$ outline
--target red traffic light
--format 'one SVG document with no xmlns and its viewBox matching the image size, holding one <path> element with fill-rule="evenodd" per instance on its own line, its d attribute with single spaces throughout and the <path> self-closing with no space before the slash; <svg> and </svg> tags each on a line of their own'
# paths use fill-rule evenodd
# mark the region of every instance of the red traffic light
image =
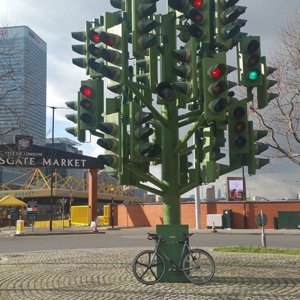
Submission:
<svg viewBox="0 0 300 300">
<path fill-rule="evenodd" d="M 218 65 L 209 69 L 209 75 L 214 79 L 219 79 L 219 78 L 227 73 L 227 66 L 224 64 L 218 64 Z"/>
<path fill-rule="evenodd" d="M 89 97 L 93 95 L 93 91 L 92 88 L 91 88 L 87 86 L 82 86 L 80 89 L 80 91 L 84 96 Z"/>
<path fill-rule="evenodd" d="M 202 0 L 191 0 L 189 1 L 191 5 L 195 8 L 202 8 L 202 7 L 204 3 L 204 1 Z"/>
<path fill-rule="evenodd" d="M 101 42 L 102 42 L 107 45 L 111 47 L 112 47 L 116 46 L 119 42 L 120 41 L 120 37 L 116 35 L 107 33 L 108 32 L 101 32 L 100 36 L 101 40 Z"/>
<path fill-rule="evenodd" d="M 93 30 L 89 32 L 89 38 L 92 42 L 96 43 L 100 43 L 101 41 L 101 39 L 100 34 Z"/>
</svg>

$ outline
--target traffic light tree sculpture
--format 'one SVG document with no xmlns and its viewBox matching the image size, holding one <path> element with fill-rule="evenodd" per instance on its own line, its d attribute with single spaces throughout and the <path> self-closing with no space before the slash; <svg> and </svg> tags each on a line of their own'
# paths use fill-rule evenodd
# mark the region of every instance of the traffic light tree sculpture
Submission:
<svg viewBox="0 0 300 300">
<path fill-rule="evenodd" d="M 102 78 L 107 78 L 109 82 L 107 88 L 117 96 L 103 100 L 101 91 L 97 97 L 99 106 L 95 111 L 97 123 L 83 124 L 80 120 L 82 106 L 86 106 L 84 113 L 89 109 L 89 105 L 81 105 L 82 99 L 73 109 L 78 110 L 77 119 L 78 126 L 77 135 L 82 140 L 82 133 L 88 131 L 99 138 L 98 145 L 106 150 L 105 155 L 99 155 L 99 160 L 118 177 L 120 184 L 133 185 L 163 197 L 163 223 L 167 225 L 180 225 L 180 196 L 197 186 L 217 180 L 220 176 L 244 166 L 248 166 L 249 174 L 255 174 L 256 170 L 268 162 L 255 157 L 267 148 L 256 141 L 265 135 L 253 128 L 253 124 L 248 121 L 247 103 L 254 100 L 254 91 L 257 90 L 258 108 L 264 108 L 275 95 L 268 93 L 268 88 L 276 83 L 266 79 L 274 70 L 266 65 L 266 61 L 260 52 L 260 37 L 250 36 L 240 31 L 247 21 L 239 18 L 247 8 L 236 5 L 240 0 L 168 0 L 169 9 L 166 14 L 156 14 L 158 0 L 111 0 L 112 6 L 118 10 L 86 24 L 86 31 L 82 33 L 72 33 L 73 37 L 86 44 L 79 46 L 73 46 L 73 50 L 85 57 L 72 61 L 84 68 L 93 79 L 102 82 Z M 228 74 L 237 69 L 227 64 L 226 52 L 237 46 L 237 58 L 238 84 L 247 88 L 247 97 L 241 100 L 234 98 L 231 89 L 235 84 L 228 79 Z M 226 139 L 229 147 L 228 165 L 218 161 L 226 156 L 222 151 L 226 144 Z M 159 165 L 161 169 L 161 178 L 154 176 L 151 171 L 151 165 Z M 178 132 L 185 132 L 182 138 Z"/>
</svg>

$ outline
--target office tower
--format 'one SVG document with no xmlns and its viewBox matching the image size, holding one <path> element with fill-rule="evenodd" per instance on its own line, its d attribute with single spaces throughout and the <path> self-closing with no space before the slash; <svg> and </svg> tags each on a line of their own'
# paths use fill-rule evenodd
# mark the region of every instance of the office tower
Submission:
<svg viewBox="0 0 300 300">
<path fill-rule="evenodd" d="M 14 136 L 20 134 L 32 136 L 34 144 L 44 145 L 46 134 L 46 84 L 47 48 L 46 43 L 27 26 L 16 26 L 0 28 L 0 143 L 15 143 Z"/>
<path fill-rule="evenodd" d="M 15 135 L 24 135 L 33 136 L 33 144 L 45 145 L 46 131 L 46 82 L 47 60 L 47 46 L 45 42 L 27 26 L 0 27 L 0 144 L 8 144 L 15 143 Z M 24 172 L 24 168 L 0 168 L 0 183 L 6 182 Z"/>
</svg>

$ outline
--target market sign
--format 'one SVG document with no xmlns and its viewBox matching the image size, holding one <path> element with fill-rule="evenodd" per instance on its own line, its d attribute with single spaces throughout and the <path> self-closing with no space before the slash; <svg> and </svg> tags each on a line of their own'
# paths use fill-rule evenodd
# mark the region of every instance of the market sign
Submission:
<svg viewBox="0 0 300 300">
<path fill-rule="evenodd" d="M 23 167 L 47 167 L 64 168 L 99 169 L 103 169 L 103 164 L 96 158 L 79 154 L 69 152 L 61 150 L 53 149 L 53 153 L 51 156 L 51 148 L 48 148 L 36 145 L 31 145 L 28 147 L 21 148 L 16 144 L 5 144 L 0 146 L 0 166 Z M 50 158 L 53 157 L 53 160 Z"/>
</svg>

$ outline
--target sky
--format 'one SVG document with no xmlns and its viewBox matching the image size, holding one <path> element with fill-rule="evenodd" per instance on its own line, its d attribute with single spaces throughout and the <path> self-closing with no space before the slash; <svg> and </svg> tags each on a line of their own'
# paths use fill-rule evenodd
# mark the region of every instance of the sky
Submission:
<svg viewBox="0 0 300 300">
<path fill-rule="evenodd" d="M 79 43 L 71 38 L 71 31 L 84 31 L 85 20 L 93 20 L 108 11 L 115 11 L 108 0 L 53 0 L 49 1 L 33 0 L 0 0 L 0 26 L 14 26 L 27 25 L 47 43 L 47 105 L 52 106 L 65 107 L 65 102 L 77 100 L 77 92 L 80 86 L 80 81 L 86 79 L 85 70 L 72 65 L 72 58 L 78 56 L 71 50 L 71 45 Z M 280 28 L 289 22 L 300 10 L 300 0 L 240 0 L 238 5 L 247 6 L 247 10 L 242 18 L 248 20 L 242 31 L 252 35 L 259 35 L 261 39 L 262 54 L 267 56 L 267 60 L 271 58 L 273 52 L 277 45 Z M 247 196 L 260 195 L 272 200 L 287 197 L 300 191 L 300 175 L 296 166 L 286 161 L 274 161 L 257 172 L 256 176 L 250 176 L 246 175 Z M 74 140 L 74 137 L 65 132 L 64 128 L 74 126 L 71 122 L 65 119 L 64 114 L 73 112 L 58 108 L 55 113 L 55 137 L 67 137 Z M 96 156 L 102 153 L 102 149 L 93 142 L 79 146 L 86 155 Z M 224 196 L 227 176 L 241 176 L 241 170 L 234 172 L 221 177 L 216 183 L 216 190 L 220 189 Z M 51 109 L 47 110 L 47 136 L 51 138 Z M 166 8 L 167 0 L 160 0 L 158 4 L 161 10 Z M 194 194 L 191 190 L 188 195 Z"/>
</svg>

